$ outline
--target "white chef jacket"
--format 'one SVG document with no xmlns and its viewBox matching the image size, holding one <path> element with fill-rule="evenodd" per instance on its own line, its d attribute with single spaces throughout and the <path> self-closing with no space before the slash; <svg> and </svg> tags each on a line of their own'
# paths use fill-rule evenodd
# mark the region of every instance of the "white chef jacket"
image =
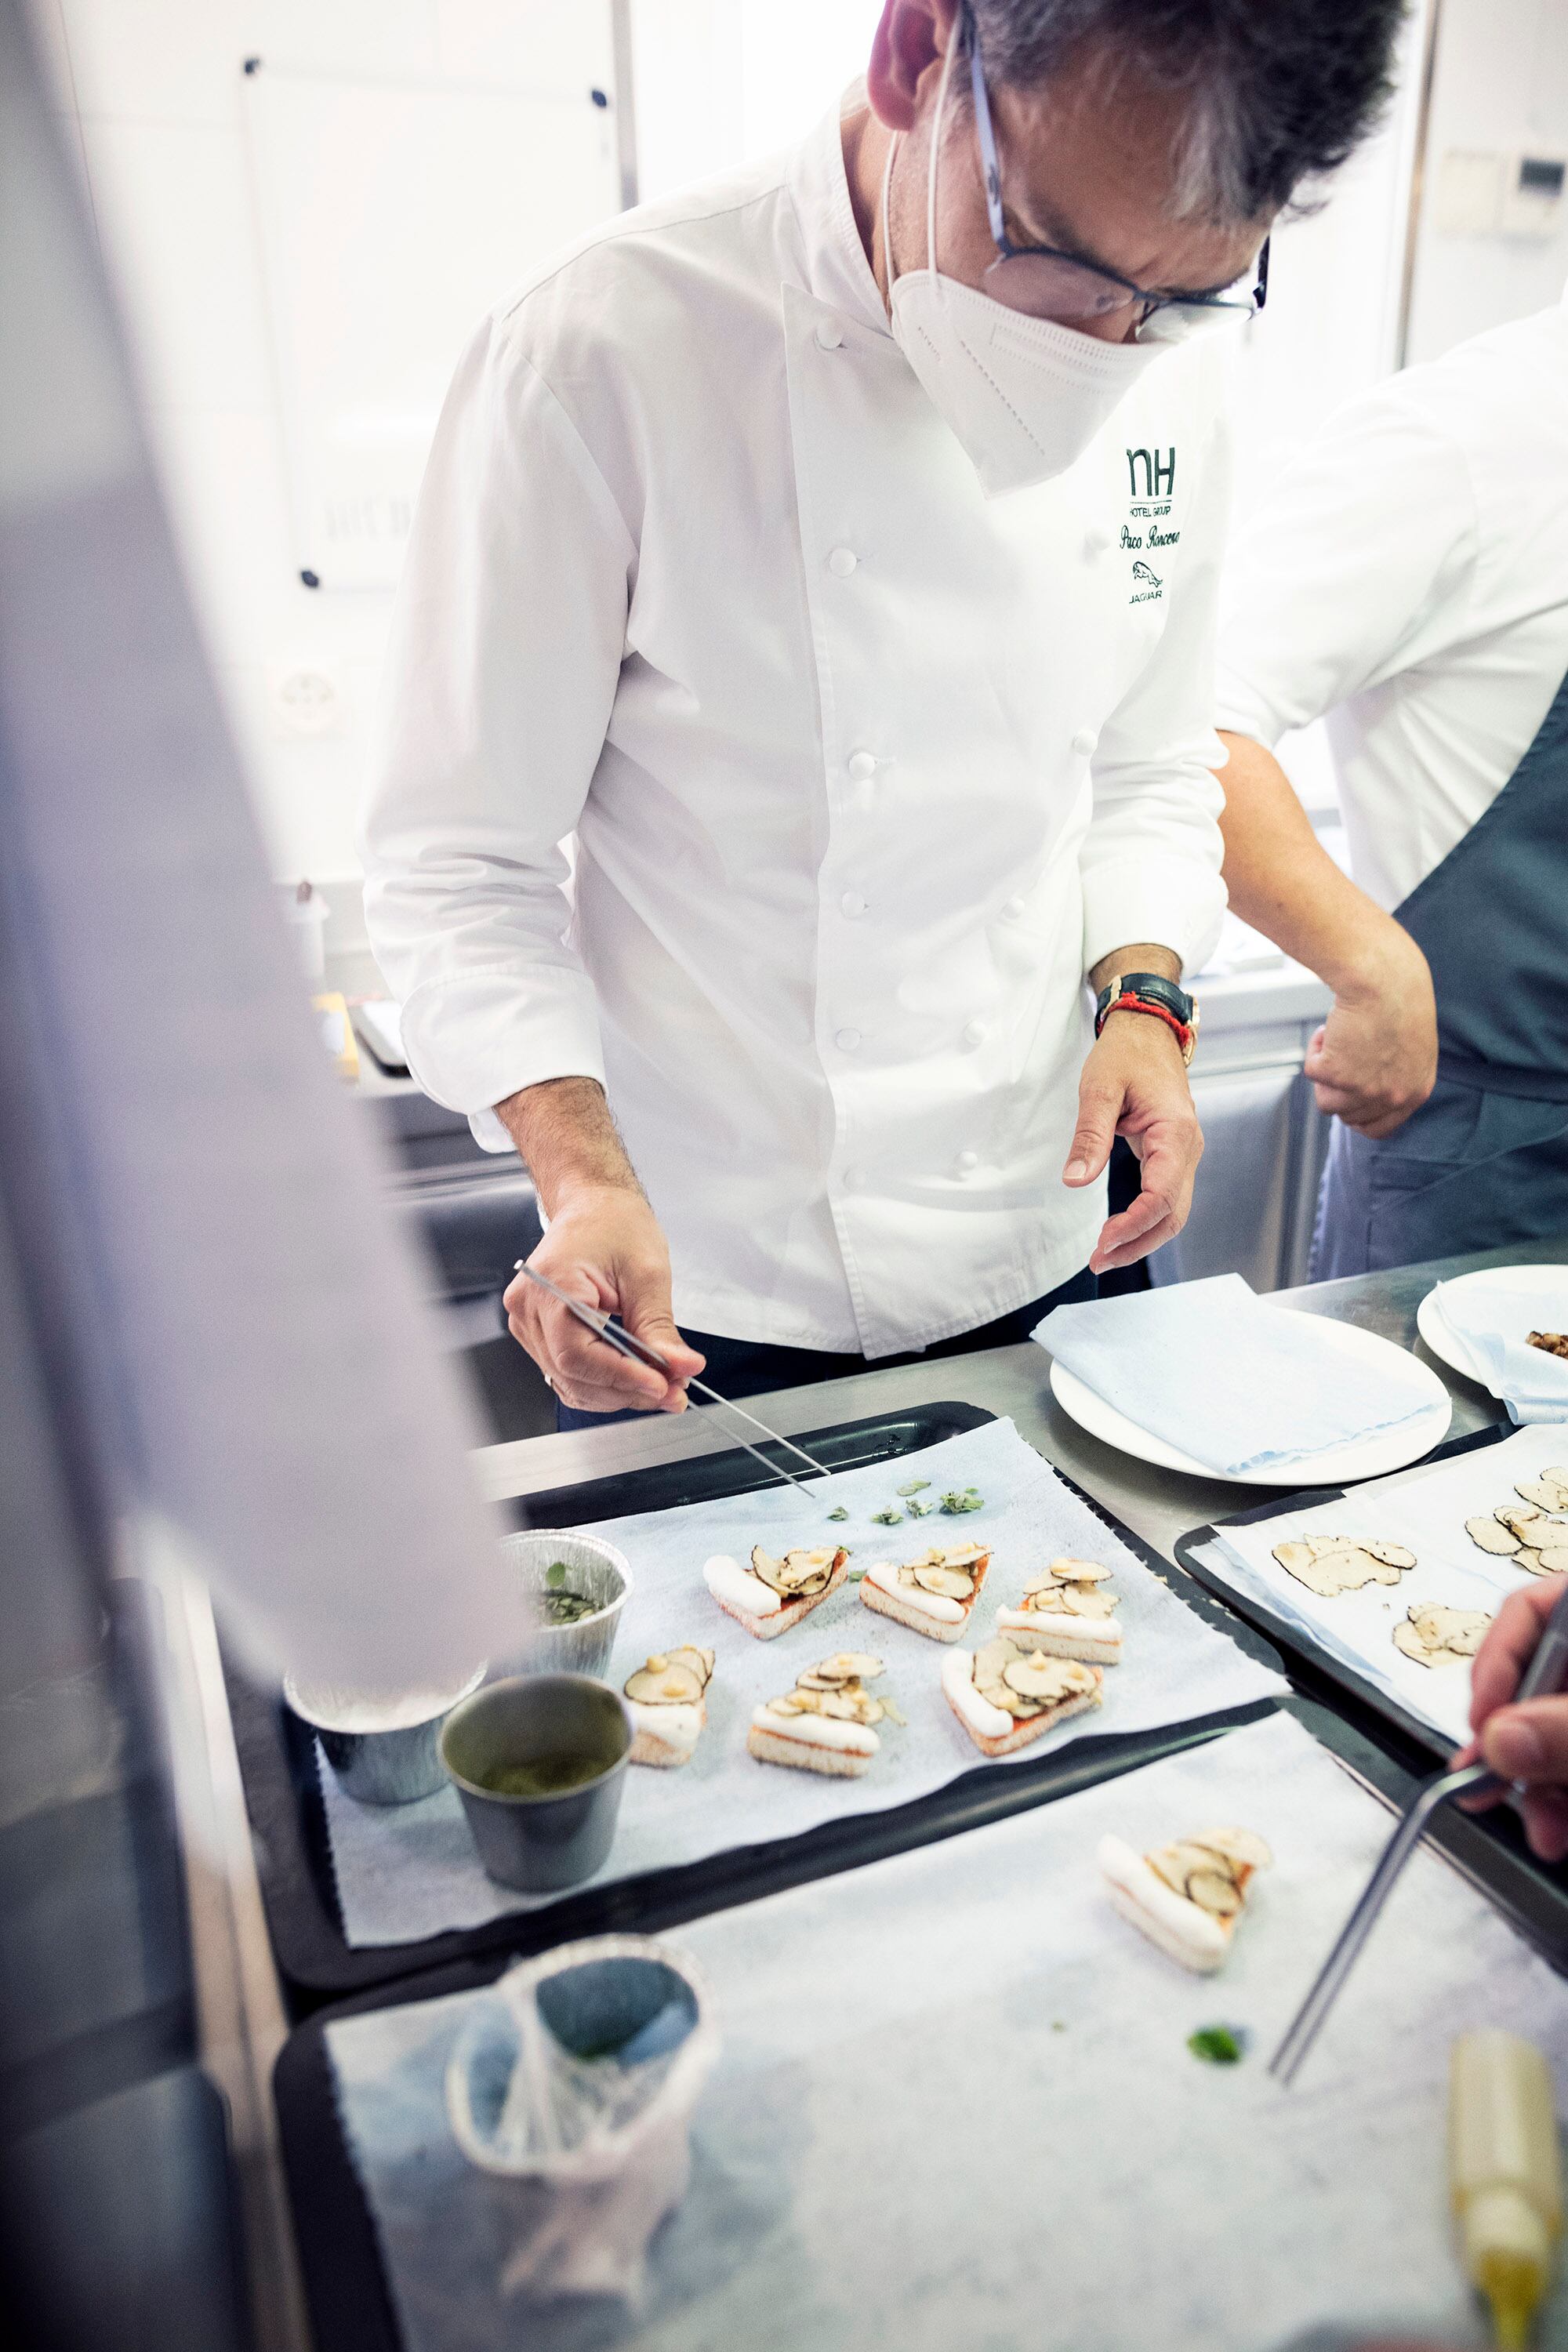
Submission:
<svg viewBox="0 0 1568 2352">
<path fill-rule="evenodd" d="M 1478 821 L 1527 751 L 1568 668 L 1568 298 L 1548 310 L 1476 337 L 1436 361 L 1405 371 L 1344 405 L 1307 446 L 1241 533 L 1224 586 L 1218 724 L 1272 748 L 1283 732 L 1326 715 L 1354 878 L 1385 909 L 1394 910 Z"/>
<path fill-rule="evenodd" d="M 405 562 L 363 836 L 370 929 L 416 1076 L 497 1150 L 509 1147 L 489 1107 L 524 1086 L 574 1073 L 601 1078 L 671 1250 L 677 1319 L 697 1330 L 875 1356 L 921 1346 L 1012 1311 L 1084 1265 L 1104 1213 L 1103 1189 L 1061 1185 L 1091 1019 L 1084 971 L 1115 946 L 1150 940 L 1201 963 L 1223 914 L 1211 695 L 1216 555 L 1224 536 L 1223 354 L 1198 343 L 1156 359 L 1089 455 L 1053 485 L 992 502 L 895 343 L 852 215 L 836 113 L 798 152 L 614 222 L 498 307 L 467 350 L 440 421 Z M 576 835 L 572 904 L 560 843 Z"/>
</svg>

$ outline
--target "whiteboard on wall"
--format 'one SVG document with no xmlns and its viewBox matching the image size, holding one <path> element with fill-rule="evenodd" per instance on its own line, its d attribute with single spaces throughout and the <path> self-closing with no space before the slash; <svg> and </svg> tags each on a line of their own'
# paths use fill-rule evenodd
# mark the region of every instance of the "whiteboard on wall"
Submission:
<svg viewBox="0 0 1568 2352">
<path fill-rule="evenodd" d="M 531 267 L 619 208 L 621 185 L 613 95 L 590 84 L 547 91 L 436 82 L 355 79 L 291 71 L 258 62 L 248 67 L 243 87 L 257 223 L 265 268 L 299 568 L 307 583 L 327 590 L 385 589 L 395 583 L 432 433 L 458 356 L 480 318 Z"/>
</svg>

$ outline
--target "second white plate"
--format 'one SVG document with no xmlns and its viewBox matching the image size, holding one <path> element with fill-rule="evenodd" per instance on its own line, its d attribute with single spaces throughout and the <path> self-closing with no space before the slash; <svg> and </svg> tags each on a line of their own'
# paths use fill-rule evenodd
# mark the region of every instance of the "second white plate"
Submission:
<svg viewBox="0 0 1568 2352">
<path fill-rule="evenodd" d="M 1379 1361 L 1391 1355 L 1430 1392 L 1430 1402 L 1416 1417 L 1391 1431 L 1327 1450 L 1296 1463 L 1236 1475 L 1227 1483 L 1286 1488 L 1347 1484 L 1389 1474 L 1420 1458 L 1447 1434 L 1452 1403 L 1441 1378 L 1393 1342 L 1353 1325 L 1317 1316 L 1310 1318 L 1331 1346 L 1340 1347 L 1347 1356 Z M 1053 1359 L 1050 1386 L 1062 1408 L 1094 1437 L 1149 1464 L 1212 1481 L 1222 1475 L 1152 1433 L 1106 1402 Z"/>
<path fill-rule="evenodd" d="M 1436 1285 L 1421 1298 L 1416 1318 L 1418 1333 L 1431 1352 L 1468 1379 L 1489 1389 L 1490 1385 L 1486 1370 L 1478 1361 L 1468 1342 L 1452 1327 L 1444 1312 Z M 1454 1278 L 1441 1286 L 1452 1291 L 1473 1286 L 1495 1285 L 1502 1276 L 1544 1292 L 1562 1293 L 1565 1269 L 1559 1264 L 1483 1268 Z M 1521 1310 L 1521 1329 L 1530 1318 Z"/>
</svg>

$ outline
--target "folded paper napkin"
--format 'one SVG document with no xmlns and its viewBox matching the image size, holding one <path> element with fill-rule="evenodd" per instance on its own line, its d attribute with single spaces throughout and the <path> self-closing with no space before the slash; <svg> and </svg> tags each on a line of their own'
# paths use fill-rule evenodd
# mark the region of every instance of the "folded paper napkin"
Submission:
<svg viewBox="0 0 1568 2352">
<path fill-rule="evenodd" d="M 1300 1464 L 1323 1452 L 1397 1428 L 1425 1411 L 1432 1397 L 1413 1363 L 1406 1377 L 1393 1359 L 1371 1368 L 1345 1353 L 1315 1317 L 1279 1308 L 1258 1297 L 1239 1274 L 1229 1275 L 1053 1309 L 1032 1336 L 1100 1398 L 1136 1424 L 1225 1476 Z"/>
<path fill-rule="evenodd" d="M 1488 1389 L 1505 1402 L 1511 1419 L 1518 1423 L 1568 1420 L 1568 1360 L 1528 1344 L 1528 1334 L 1533 1329 L 1568 1333 L 1568 1266 L 1562 1269 L 1501 1269 L 1492 1281 L 1438 1284 L 1436 1294 L 1444 1321 L 1476 1359 Z"/>
</svg>

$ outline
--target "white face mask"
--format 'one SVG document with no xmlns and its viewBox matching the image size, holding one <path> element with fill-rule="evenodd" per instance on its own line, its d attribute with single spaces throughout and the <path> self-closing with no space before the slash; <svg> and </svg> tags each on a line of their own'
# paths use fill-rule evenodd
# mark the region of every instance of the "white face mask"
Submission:
<svg viewBox="0 0 1568 2352">
<path fill-rule="evenodd" d="M 1087 449 L 1160 348 L 1156 342 L 1112 343 L 1016 311 L 935 269 L 937 171 L 948 88 L 957 41 L 952 39 L 945 57 L 932 136 L 927 194 L 927 268 L 893 279 L 887 196 L 897 138 L 890 142 L 882 189 L 883 236 L 889 276 L 891 331 L 923 388 L 972 460 L 987 498 L 1038 485 L 1065 472 Z"/>
</svg>

